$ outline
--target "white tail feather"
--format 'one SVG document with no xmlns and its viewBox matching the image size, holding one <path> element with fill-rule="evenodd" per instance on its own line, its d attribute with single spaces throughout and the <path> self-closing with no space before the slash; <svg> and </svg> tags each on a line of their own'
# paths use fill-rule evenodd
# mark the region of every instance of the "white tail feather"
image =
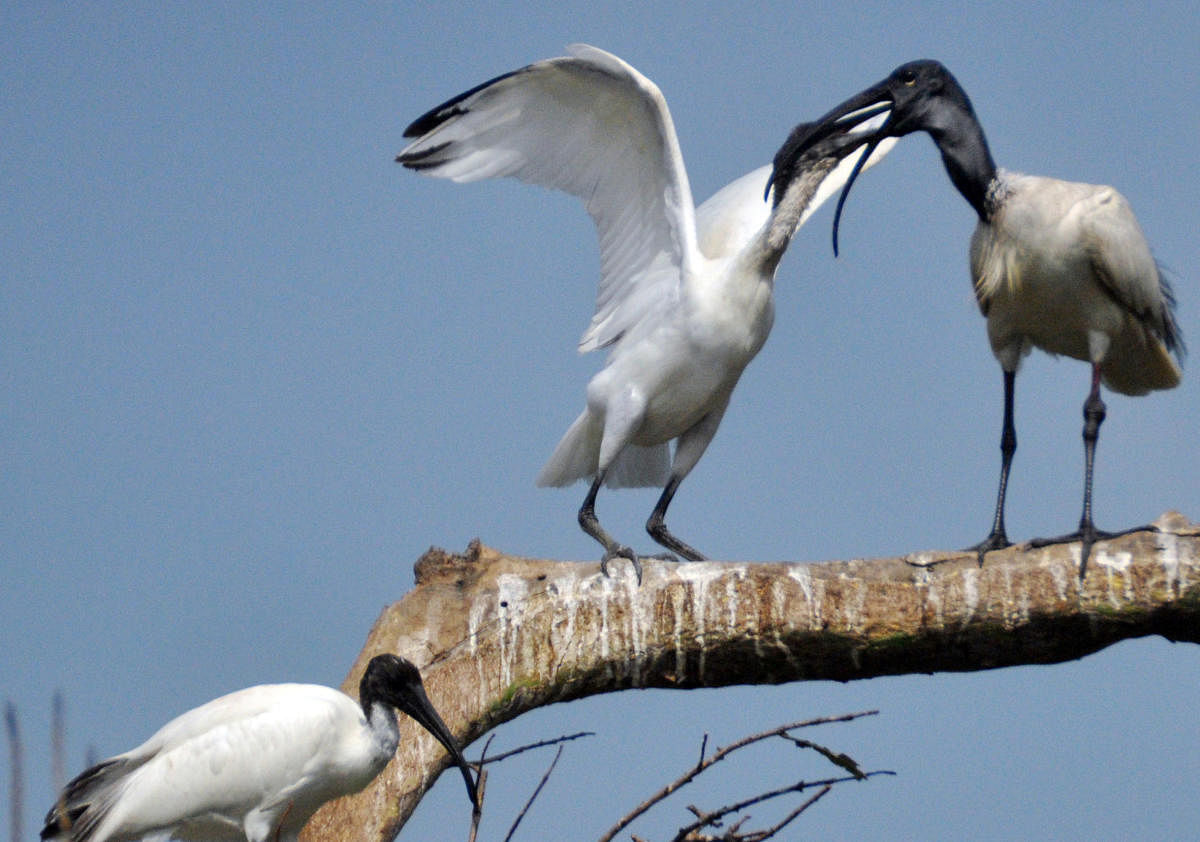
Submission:
<svg viewBox="0 0 1200 842">
<path fill-rule="evenodd" d="M 574 422 L 560 441 L 555 450 L 537 478 L 537 486 L 544 486 L 564 487 L 578 480 L 593 477 L 598 469 L 598 458 L 603 429 L 601 420 L 585 410 Z"/>
<path fill-rule="evenodd" d="M 585 410 L 572 424 L 539 474 L 537 486 L 565 487 L 579 480 L 590 480 L 596 475 L 603 432 L 602 419 Z M 606 478 L 606 485 L 612 488 L 633 487 L 652 487 L 665 485 L 670 472 L 670 454 L 668 442 L 648 447 L 627 445 L 610 466 Z"/>
</svg>

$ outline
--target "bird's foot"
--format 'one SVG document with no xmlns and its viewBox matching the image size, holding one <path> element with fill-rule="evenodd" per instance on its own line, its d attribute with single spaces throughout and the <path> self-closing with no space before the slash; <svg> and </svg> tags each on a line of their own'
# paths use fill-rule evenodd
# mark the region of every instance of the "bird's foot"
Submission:
<svg viewBox="0 0 1200 842">
<path fill-rule="evenodd" d="M 632 563 L 635 572 L 638 585 L 642 583 L 643 571 L 640 556 L 629 547 L 622 545 L 614 545 L 606 550 L 600 561 L 600 568 L 603 575 L 609 578 L 608 562 L 618 558 L 626 559 Z"/>
<path fill-rule="evenodd" d="M 642 584 L 643 574 L 643 568 L 641 563 L 643 559 L 663 561 L 673 563 L 681 563 L 691 561 L 704 561 L 708 559 L 692 550 L 692 555 L 682 558 L 673 552 L 665 551 L 653 554 L 645 554 L 639 555 L 627 546 L 619 545 L 606 552 L 600 562 L 601 571 L 605 576 L 609 576 L 608 567 L 608 562 L 618 558 L 629 560 L 633 564 L 638 584 Z"/>
<path fill-rule="evenodd" d="M 996 550 L 1004 549 L 1011 546 L 1003 530 L 991 532 L 983 541 L 969 547 L 965 548 L 964 552 L 975 552 L 977 555 L 977 559 L 979 567 L 983 566 L 986 553 Z"/>
<path fill-rule="evenodd" d="M 1050 538 L 1033 538 L 1029 543 L 1031 547 L 1038 548 L 1057 544 L 1081 542 L 1080 581 L 1084 579 L 1091 550 L 1095 543 L 1140 531 L 1159 531 L 1152 523 L 1114 532 L 1105 531 L 1096 529 L 1092 523 L 1081 524 L 1081 528 L 1072 533 Z"/>
<path fill-rule="evenodd" d="M 683 561 L 704 561 L 708 560 L 705 556 L 685 542 L 676 537 L 666 529 L 665 525 L 660 522 L 656 523 L 653 518 L 647 524 L 647 531 L 656 542 L 665 547 L 669 551 L 655 556 L 646 556 L 677 563 Z"/>
</svg>

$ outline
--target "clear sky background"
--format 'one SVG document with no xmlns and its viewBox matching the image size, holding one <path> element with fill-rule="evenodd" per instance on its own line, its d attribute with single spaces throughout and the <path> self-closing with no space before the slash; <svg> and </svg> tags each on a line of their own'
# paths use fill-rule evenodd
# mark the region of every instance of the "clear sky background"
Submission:
<svg viewBox="0 0 1200 842">
<path fill-rule="evenodd" d="M 5 3 L 0 18 L 0 695 L 17 704 L 27 749 L 27 837 L 52 799 L 48 751 L 51 694 L 61 688 L 68 704 L 68 774 L 80 771 L 88 745 L 105 757 L 136 745 L 174 715 L 229 690 L 270 681 L 342 682 L 379 610 L 412 587 L 411 563 L 432 544 L 460 551 L 474 537 L 513 554 L 595 562 L 599 549 L 575 524 L 584 488 L 535 489 L 538 470 L 582 405 L 585 383 L 604 360 L 574 350 L 591 314 L 599 263 L 592 226 L 576 200 L 509 181 L 462 186 L 416 176 L 393 163 L 407 122 L 458 91 L 584 40 L 617 53 L 657 82 L 669 100 L 697 200 L 771 158 L 794 123 L 817 116 L 910 58 L 941 58 L 968 90 L 1002 167 L 1119 187 L 1175 281 L 1184 336 L 1199 348 L 1200 10 L 1196 3 L 942 3 L 379 4 L 348 11 L 217 3 Z M 987 533 L 997 474 L 1002 385 L 966 275 L 972 213 L 950 185 L 931 141 L 916 135 L 860 182 L 843 218 L 840 260 L 830 254 L 830 209 L 802 229 L 778 271 L 775 332 L 740 384 L 714 444 L 679 492 L 668 519 L 677 534 L 717 560 L 823 560 L 967 546 Z M 521 839 L 589 839 L 695 759 L 703 732 L 715 744 L 794 719 L 879 707 L 879 718 L 814 734 L 869 767 L 900 773 L 834 792 L 797 827 L 833 839 L 1194 838 L 1200 819 L 1200 648 L 1148 638 L 1058 667 L 696 692 L 627 692 L 544 709 L 501 728 L 494 750 L 587 727 L 599 735 L 569 746 Z M 1111 395 L 1097 455 L 1096 518 L 1102 529 L 1135 526 L 1172 507 L 1200 519 L 1199 383 L 1193 364 L 1179 389 L 1135 399 Z M 1017 380 L 1018 455 L 1010 486 L 1009 533 L 1015 540 L 1072 530 L 1080 510 L 1085 364 L 1034 354 Z M 685 821 L 684 804 L 707 806 L 825 771 L 775 751 L 716 775 L 712 789 L 687 793 L 632 830 L 656 839 Z M 551 757 L 546 753 L 492 774 L 484 839 L 499 839 Z M 461 783 L 447 776 L 420 809 L 403 838 L 465 839 Z M 620 539 L 648 548 L 642 527 L 658 491 L 601 492 L 597 512 Z"/>
</svg>

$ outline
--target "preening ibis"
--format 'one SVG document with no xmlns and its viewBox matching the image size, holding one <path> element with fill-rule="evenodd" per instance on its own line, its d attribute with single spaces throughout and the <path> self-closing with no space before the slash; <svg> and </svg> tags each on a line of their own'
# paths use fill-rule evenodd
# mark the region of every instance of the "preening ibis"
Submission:
<svg viewBox="0 0 1200 842">
<path fill-rule="evenodd" d="M 396 160 L 423 174 L 465 182 L 509 176 L 581 197 L 598 230 L 602 266 L 595 313 L 579 344 L 580 352 L 609 348 L 606 366 L 587 384 L 586 407 L 565 434 L 537 479 L 540 486 L 565 486 L 583 478 L 591 484 L 578 515 L 583 530 L 604 546 L 601 568 L 618 556 L 631 560 L 640 582 L 642 565 L 636 552 L 614 540 L 601 526 L 593 510 L 599 487 L 664 486 L 646 527 L 656 542 L 687 560 L 702 560 L 702 554 L 667 530 L 664 515 L 681 482 L 695 466 L 717 430 L 738 379 L 765 342 L 773 322 L 773 282 L 776 268 L 797 227 L 848 178 L 851 165 L 834 167 L 847 145 L 857 146 L 853 131 L 811 146 L 771 179 L 770 165 L 737 179 L 696 209 L 670 114 L 660 89 L 628 63 L 596 47 L 572 45 L 567 56 L 540 61 L 481 84 L 428 111 L 404 130 L 413 139 Z M 892 142 L 881 141 L 866 165 L 880 159 Z"/>
<path fill-rule="evenodd" d="M 938 61 L 923 60 L 903 64 L 884 79 L 832 109 L 809 135 L 809 144 L 887 115 L 866 146 L 921 130 L 928 133 L 938 148 L 951 181 L 975 211 L 979 219 L 970 244 L 970 264 L 977 301 L 986 319 L 990 345 L 1003 371 L 1004 406 L 1001 473 L 991 533 L 973 549 L 982 563 L 985 552 L 1009 546 L 1004 521 L 1005 493 L 1012 459 L 1017 445 L 1013 414 L 1015 376 L 1023 356 L 1033 347 L 1091 363 L 1090 389 L 1083 407 L 1085 458 L 1083 508 L 1078 531 L 1056 538 L 1034 540 L 1035 545 L 1081 540 L 1081 579 L 1094 542 L 1119 534 L 1096 530 L 1092 516 L 1092 481 L 1095 446 L 1106 409 L 1100 394 L 1100 383 L 1121 394 L 1137 395 L 1178 385 L 1184 345 L 1174 314 L 1175 298 L 1126 199 L 1115 188 L 1021 174 L 997 168 L 967 94 L 952 74 Z M 845 183 L 834 220 L 834 251 L 842 204 L 857 175 L 855 171 Z M 803 143 L 793 153 L 803 155 Z"/>
<path fill-rule="evenodd" d="M 65 842 L 101 842 L 149 837 L 188 840 L 245 840 L 252 842 L 295 840 L 307 820 L 325 802 L 361 790 L 384 768 L 398 747 L 396 707 L 417 721 L 443 745 L 461 771 L 472 803 L 477 809 L 476 787 L 461 751 L 426 695 L 417 667 L 399 656 L 384 653 L 371 659 L 361 680 L 358 702 L 337 690 L 319 685 L 287 684 L 253 686 L 215 699 L 172 720 L 141 746 L 89 768 L 66 785 L 57 804 L 48 813 L 40 838 Z"/>
</svg>

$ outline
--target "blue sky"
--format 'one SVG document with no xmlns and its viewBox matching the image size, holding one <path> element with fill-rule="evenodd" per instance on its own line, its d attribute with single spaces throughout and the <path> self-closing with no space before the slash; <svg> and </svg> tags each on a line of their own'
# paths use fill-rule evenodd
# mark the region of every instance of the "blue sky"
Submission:
<svg viewBox="0 0 1200 842">
<path fill-rule="evenodd" d="M 80 770 L 87 745 L 106 756 L 134 746 L 172 716 L 232 688 L 279 680 L 340 684 L 380 609 L 412 587 L 411 564 L 430 544 L 460 550 L 474 537 L 513 554 L 594 561 L 598 550 L 574 522 L 585 489 L 537 490 L 532 480 L 577 412 L 601 356 L 574 353 L 590 315 L 599 263 L 591 224 L 574 199 L 506 181 L 463 186 L 418 177 L 392 163 L 408 121 L 455 93 L 581 40 L 614 51 L 657 82 L 669 101 L 697 199 L 770 159 L 794 123 L 814 117 L 913 57 L 945 61 L 971 95 L 999 164 L 1021 171 L 1116 185 L 1130 200 L 1158 258 L 1174 276 L 1185 337 L 1200 345 L 1197 226 L 1200 59 L 1196 3 L 1118 4 L 978 3 L 946 15 L 946 4 L 466 4 L 263 11 L 232 4 L 7 3 L 0 13 L 0 191 L 0 378 L 0 693 L 18 706 L 28 751 L 27 833 L 50 803 L 49 710 L 55 688 L 67 698 L 69 773 Z M 716 439 L 671 506 L 670 526 L 716 560 L 821 560 L 966 546 L 987 532 L 998 465 L 1001 385 L 965 271 L 973 214 L 950 185 L 929 139 L 914 135 L 858 184 L 841 223 L 842 258 L 831 257 L 828 209 L 801 231 L 779 269 L 775 332 L 743 378 Z M 591 838 L 695 758 L 702 733 L 714 744 L 793 719 L 879 707 L 881 716 L 818 735 L 868 766 L 900 773 L 833 793 L 801 824 L 803 832 L 834 838 L 1188 837 L 1200 823 L 1200 649 L 1154 639 L 1127 643 L 1073 664 L 982 673 L 683 693 L 627 692 L 540 710 L 500 730 L 495 749 L 587 727 L 599 736 L 570 746 L 527 824 L 526 838 Z M 1199 385 L 1190 367 L 1180 388 L 1140 399 L 1112 396 L 1100 440 L 1095 491 L 1098 526 L 1131 527 L 1173 507 L 1200 518 Z M 1079 517 L 1086 366 L 1035 353 L 1017 378 L 1018 450 L 1010 489 L 1009 532 L 1016 540 L 1070 530 Z M 656 838 L 685 821 L 684 803 L 705 805 L 822 771 L 773 753 L 742 765 L 632 830 Z M 500 838 L 551 757 L 544 755 L 493 773 L 485 838 Z M 448 838 L 466 836 L 460 788 L 447 778 L 421 807 L 405 838 Z M 608 529 L 638 546 L 656 490 L 602 492 L 597 509 Z"/>
</svg>

